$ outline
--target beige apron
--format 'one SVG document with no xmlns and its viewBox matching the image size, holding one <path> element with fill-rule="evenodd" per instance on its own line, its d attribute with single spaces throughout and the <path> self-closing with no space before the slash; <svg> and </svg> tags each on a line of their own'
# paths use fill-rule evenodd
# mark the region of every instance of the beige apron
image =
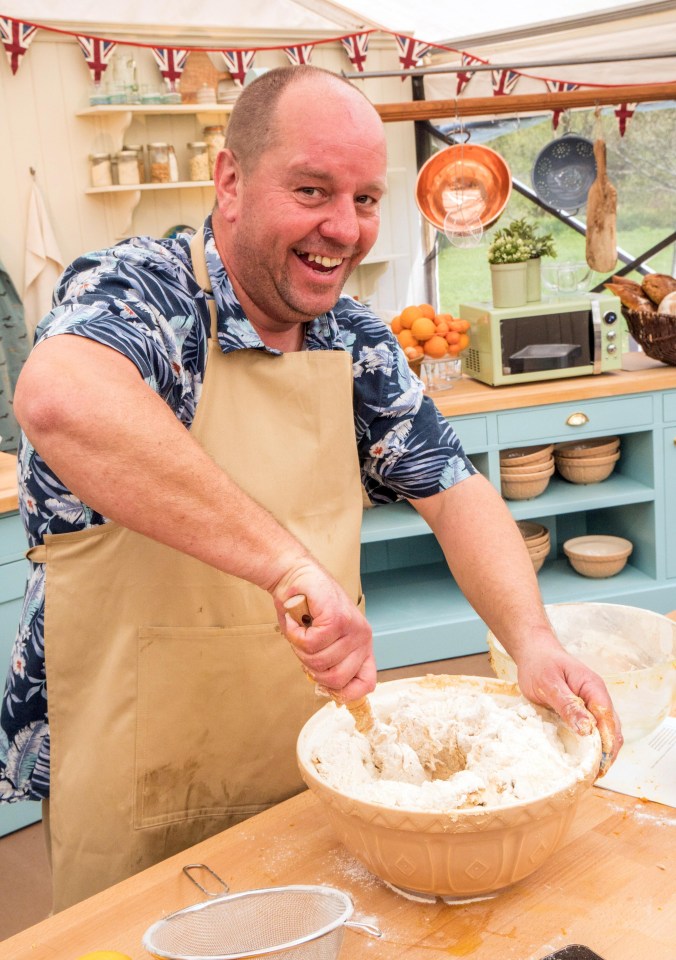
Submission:
<svg viewBox="0 0 676 960">
<path fill-rule="evenodd" d="M 266 591 L 112 522 L 86 531 L 46 537 L 46 592 L 45 629 L 51 741 L 50 822 L 55 910 L 59 910 L 297 793 L 302 787 L 295 760 L 295 740 L 304 721 L 322 703 L 278 627 L 273 603 Z M 306 351 L 273 356 L 261 351 L 240 350 L 223 355 L 216 339 L 214 306 L 205 381 L 191 434 L 232 478 L 281 521 L 342 584 L 350 596 L 359 602 L 359 535 L 362 506 L 352 409 L 351 356 L 343 351 Z M 202 242 L 193 252 L 197 280 L 208 289 Z"/>
</svg>

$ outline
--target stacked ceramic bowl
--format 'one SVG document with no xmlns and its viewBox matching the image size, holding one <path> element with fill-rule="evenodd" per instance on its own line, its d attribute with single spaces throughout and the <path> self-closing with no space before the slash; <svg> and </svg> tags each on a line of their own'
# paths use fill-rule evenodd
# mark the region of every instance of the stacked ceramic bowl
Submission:
<svg viewBox="0 0 676 960">
<path fill-rule="evenodd" d="M 554 452 L 556 470 L 562 477 L 572 483 L 587 484 L 603 481 L 612 473 L 620 456 L 620 437 L 601 437 L 574 441 L 557 445 Z"/>
<path fill-rule="evenodd" d="M 501 493 L 505 499 L 514 500 L 532 499 L 544 492 L 555 469 L 553 453 L 553 444 L 548 445 L 510 449 L 500 452 Z"/>
<path fill-rule="evenodd" d="M 523 537 L 534 567 L 536 572 L 540 570 L 543 565 L 551 547 L 549 530 L 543 525 L 539 523 L 531 521 L 518 521 L 517 525 Z"/>
</svg>

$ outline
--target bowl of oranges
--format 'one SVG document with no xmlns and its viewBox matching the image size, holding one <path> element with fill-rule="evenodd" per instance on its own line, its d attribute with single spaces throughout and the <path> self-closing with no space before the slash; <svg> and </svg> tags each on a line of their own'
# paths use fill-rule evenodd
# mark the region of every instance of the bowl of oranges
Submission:
<svg viewBox="0 0 676 960">
<path fill-rule="evenodd" d="M 422 378 L 430 393 L 449 388 L 461 374 L 460 353 L 469 346 L 469 321 L 455 317 L 448 313 L 437 313 L 430 304 L 408 305 L 391 320 L 391 328 L 406 356 L 410 367 Z"/>
</svg>

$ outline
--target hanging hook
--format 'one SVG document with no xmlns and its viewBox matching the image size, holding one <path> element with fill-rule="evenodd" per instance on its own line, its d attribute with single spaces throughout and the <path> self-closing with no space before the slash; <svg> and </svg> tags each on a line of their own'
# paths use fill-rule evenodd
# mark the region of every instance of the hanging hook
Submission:
<svg viewBox="0 0 676 960">
<path fill-rule="evenodd" d="M 34 167 L 30 165 L 29 170 L 30 174 L 35 180 L 36 175 L 36 171 Z"/>
</svg>

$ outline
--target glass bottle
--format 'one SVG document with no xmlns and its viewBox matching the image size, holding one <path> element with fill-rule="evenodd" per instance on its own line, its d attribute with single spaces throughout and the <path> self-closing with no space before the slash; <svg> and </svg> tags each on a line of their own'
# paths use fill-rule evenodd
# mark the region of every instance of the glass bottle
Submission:
<svg viewBox="0 0 676 960">
<path fill-rule="evenodd" d="M 90 164 L 90 173 L 91 185 L 94 187 L 102 187 L 111 186 L 113 183 L 111 158 L 109 153 L 96 153 L 89 156 Z"/>
<path fill-rule="evenodd" d="M 218 154 L 225 146 L 225 126 L 221 124 L 216 125 L 212 125 L 204 127 L 204 140 L 207 142 L 209 163 L 209 178 L 213 178 L 215 161 Z"/>
<path fill-rule="evenodd" d="M 139 167 L 137 153 L 133 150 L 127 149 L 123 149 L 117 153 L 117 183 L 120 185 L 132 185 L 140 183 L 139 174 Z"/>
<path fill-rule="evenodd" d="M 194 141 L 187 144 L 189 159 L 189 176 L 191 181 L 207 181 L 210 179 L 208 149 L 206 141 Z"/>
<path fill-rule="evenodd" d="M 150 180 L 151 183 L 166 183 L 170 182 L 169 148 L 167 142 L 155 142 L 148 145 Z"/>
<path fill-rule="evenodd" d="M 142 145 L 132 144 L 122 146 L 124 151 L 133 151 L 136 155 L 139 174 L 139 183 L 146 183 L 145 164 L 144 149 Z"/>
</svg>

